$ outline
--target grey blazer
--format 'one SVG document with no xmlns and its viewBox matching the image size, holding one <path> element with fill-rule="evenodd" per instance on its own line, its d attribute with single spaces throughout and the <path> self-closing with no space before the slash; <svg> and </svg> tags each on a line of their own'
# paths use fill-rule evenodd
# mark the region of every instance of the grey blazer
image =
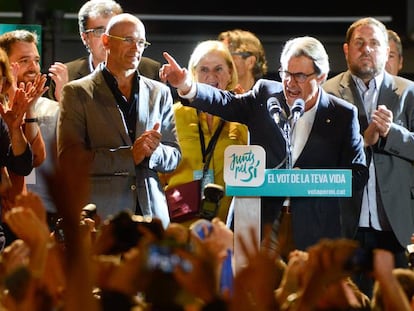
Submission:
<svg viewBox="0 0 414 311">
<path fill-rule="evenodd" d="M 130 148 L 133 143 L 128 135 L 122 114 L 110 89 L 104 79 L 101 68 L 99 66 L 93 73 L 80 79 L 69 82 L 63 89 L 58 127 L 58 157 L 67 152 L 73 152 L 75 146 L 79 146 L 94 153 L 91 175 L 91 202 L 97 205 L 98 213 L 103 219 L 124 209 L 136 211 L 137 199 L 144 215 L 160 218 L 166 227 L 169 222 L 168 209 L 164 193 L 158 177 L 158 172 L 171 172 L 176 168 L 181 158 L 181 152 L 177 138 L 172 107 L 173 101 L 169 88 L 163 83 L 140 76 L 139 95 L 139 101 L 137 108 L 136 138 L 140 136 L 144 131 L 152 129 L 155 123 L 160 122 L 161 142 L 150 158 L 135 166 Z"/>
<path fill-rule="evenodd" d="M 391 75 L 385 72 L 384 79 L 379 91 L 378 104 L 387 106 L 393 113 L 393 123 L 386 139 L 381 139 L 376 145 L 366 149 L 367 155 L 372 153 L 376 169 L 377 183 L 385 211 L 393 231 L 403 247 L 411 243 L 410 239 L 414 231 L 414 168 L 413 164 L 414 158 L 414 82 L 401 77 Z M 362 134 L 368 126 L 368 121 L 362 101 L 349 71 L 347 71 L 328 80 L 323 86 L 326 91 L 342 98 L 354 104 L 358 109 L 358 115 Z M 360 210 L 344 211 L 347 215 L 345 224 L 348 236 L 353 238 L 357 230 Z M 367 161 L 372 157 L 368 156 Z"/>
</svg>

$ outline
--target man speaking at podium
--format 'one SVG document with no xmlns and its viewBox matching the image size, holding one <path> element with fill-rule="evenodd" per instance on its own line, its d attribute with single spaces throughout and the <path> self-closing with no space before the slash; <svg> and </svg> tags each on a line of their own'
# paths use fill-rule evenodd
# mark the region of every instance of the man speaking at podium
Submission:
<svg viewBox="0 0 414 311">
<path fill-rule="evenodd" d="M 304 250 L 322 238 L 336 238 L 342 236 L 341 227 L 341 208 L 359 208 L 352 204 L 368 180 L 368 173 L 356 108 L 349 103 L 326 93 L 321 86 L 327 78 L 329 71 L 329 59 L 324 47 L 317 39 L 307 36 L 294 38 L 286 42 L 281 55 L 279 72 L 282 82 L 260 79 L 249 92 L 239 95 L 217 89 L 208 85 L 194 82 L 186 69 L 181 67 L 169 53 L 163 53 L 168 63 L 163 65 L 160 71 L 160 78 L 178 89 L 179 94 L 185 104 L 221 117 L 225 120 L 239 122 L 247 125 L 250 133 L 250 145 L 261 145 L 266 151 L 266 168 L 331 169 L 351 169 L 353 197 L 349 198 L 327 197 L 263 197 L 261 201 L 262 227 L 267 224 L 273 224 L 275 239 L 288 219 L 288 231 L 282 234 L 291 241 L 280 245 L 281 256 L 286 257 L 292 249 Z"/>
</svg>

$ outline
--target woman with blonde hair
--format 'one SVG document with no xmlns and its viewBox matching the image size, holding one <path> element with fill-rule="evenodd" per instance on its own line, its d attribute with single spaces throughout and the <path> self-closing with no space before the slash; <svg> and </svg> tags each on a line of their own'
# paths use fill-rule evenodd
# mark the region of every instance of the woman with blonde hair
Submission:
<svg viewBox="0 0 414 311">
<path fill-rule="evenodd" d="M 203 166 L 209 156 L 212 156 L 202 184 L 213 183 L 224 187 L 223 169 L 224 165 L 224 151 L 230 145 L 243 145 L 248 143 L 248 131 L 246 126 L 239 123 L 225 121 L 220 118 L 193 108 L 184 106 L 178 101 L 174 106 L 177 132 L 182 152 L 182 161 L 173 173 L 163 176 L 166 185 L 166 189 L 198 179 L 203 175 Z M 206 40 L 198 44 L 191 55 L 188 65 L 188 70 L 196 81 L 208 84 L 217 88 L 225 90 L 234 90 L 238 84 L 237 71 L 231 54 L 225 44 L 217 40 Z M 224 196 L 220 201 L 216 215 L 225 222 L 232 197 Z M 211 146 L 216 133 L 217 138 L 215 146 Z"/>
</svg>

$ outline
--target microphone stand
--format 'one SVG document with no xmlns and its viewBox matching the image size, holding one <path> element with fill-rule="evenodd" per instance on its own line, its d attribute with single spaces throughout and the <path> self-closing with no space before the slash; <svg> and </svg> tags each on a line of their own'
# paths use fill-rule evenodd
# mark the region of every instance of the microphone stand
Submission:
<svg viewBox="0 0 414 311">
<path fill-rule="evenodd" d="M 276 168 L 282 167 L 283 163 L 286 163 L 286 169 L 293 169 L 293 160 L 292 156 L 293 146 L 292 138 L 294 129 L 298 120 L 303 113 L 305 102 L 301 99 L 297 99 L 294 103 L 293 107 L 291 109 L 289 118 L 283 118 L 284 122 L 280 122 L 279 114 L 282 110 L 279 105 L 278 114 L 274 113 L 273 116 L 274 120 L 282 134 L 284 138 L 286 147 L 286 157 Z M 276 110 L 277 107 L 271 106 L 272 110 Z"/>
<path fill-rule="evenodd" d="M 283 130 L 286 143 L 286 167 L 287 169 L 291 169 L 293 168 L 292 151 L 292 143 L 291 139 L 292 133 L 293 131 L 291 127 L 290 122 L 286 121 L 288 122 L 285 122 Z"/>
<path fill-rule="evenodd" d="M 286 169 L 293 169 L 293 158 L 292 154 L 293 148 L 293 141 L 292 143 L 293 132 L 296 125 L 298 119 L 295 113 L 291 113 L 290 119 L 287 119 L 283 126 L 283 136 L 285 140 L 286 150 Z M 280 227 L 283 221 L 284 216 L 291 213 L 291 199 L 289 195 L 284 200 L 282 209 L 278 217 L 278 223 L 273 236 L 272 237 L 276 244 L 276 248 L 278 248 L 283 259 L 287 261 L 288 252 L 292 246 L 290 242 L 286 242 L 286 244 L 281 246 L 278 240 L 280 231 Z M 288 236 L 286 241 L 291 241 Z M 285 220 L 289 222 L 289 217 Z M 292 232 L 289 234 L 293 234 Z"/>
<path fill-rule="evenodd" d="M 283 202 L 283 205 L 277 219 L 277 222 L 274 223 L 274 230 L 272 230 L 272 234 L 271 239 L 272 243 L 274 243 L 274 247 L 279 250 L 280 254 L 285 262 L 287 262 L 288 258 L 287 250 L 284 248 L 288 247 L 289 249 L 289 245 L 285 245 L 280 243 L 279 238 L 280 231 L 283 220 L 285 215 L 290 213 L 291 200 L 290 196 L 286 196 Z M 285 140 L 286 152 L 285 162 L 286 164 L 286 169 L 293 169 L 292 148 L 292 143 L 291 136 L 292 138 L 293 128 L 294 124 L 290 125 L 292 120 L 286 119 L 283 125 L 283 129 L 281 125 L 280 129 L 282 133 Z"/>
<path fill-rule="evenodd" d="M 287 146 L 288 150 L 287 149 L 288 162 L 287 167 L 288 169 L 292 169 L 293 167 L 293 160 L 292 156 L 293 144 L 292 139 L 294 130 L 298 119 L 291 118 L 290 122 L 286 122 L 287 126 L 286 133 Z"/>
<path fill-rule="evenodd" d="M 286 142 L 286 151 L 287 155 L 286 157 L 287 159 L 286 168 L 290 170 L 293 169 L 293 158 L 292 154 L 293 148 L 292 138 L 294 129 L 296 125 L 298 119 L 292 118 L 286 122 L 285 121 L 284 130 L 285 135 L 284 135 Z M 290 207 L 290 197 L 286 197 L 286 198 L 283 205 L 286 206 Z"/>
</svg>

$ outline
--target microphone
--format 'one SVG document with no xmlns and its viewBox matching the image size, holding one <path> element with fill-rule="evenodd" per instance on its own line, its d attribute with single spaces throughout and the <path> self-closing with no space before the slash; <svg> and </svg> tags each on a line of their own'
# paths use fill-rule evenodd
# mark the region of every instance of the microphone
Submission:
<svg viewBox="0 0 414 311">
<path fill-rule="evenodd" d="M 299 118 L 303 115 L 305 108 L 305 103 L 303 99 L 299 98 L 295 100 L 291 108 L 291 116 L 293 124 L 295 124 Z"/>
<path fill-rule="evenodd" d="M 267 101 L 267 106 L 268 110 L 274 121 L 278 126 L 280 122 L 280 114 L 282 113 L 282 109 L 280 104 L 278 100 L 274 97 L 270 97 Z"/>
</svg>

